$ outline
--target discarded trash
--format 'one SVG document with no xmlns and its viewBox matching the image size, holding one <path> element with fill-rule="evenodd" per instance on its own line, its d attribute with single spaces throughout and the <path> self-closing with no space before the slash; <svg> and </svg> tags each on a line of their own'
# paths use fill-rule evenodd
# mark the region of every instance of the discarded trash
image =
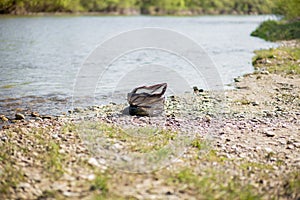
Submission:
<svg viewBox="0 0 300 200">
<path fill-rule="evenodd" d="M 158 115 L 163 112 L 164 104 L 164 96 L 163 96 L 167 88 L 167 83 L 160 83 L 162 84 L 158 84 L 150 86 L 144 86 L 138 87 L 132 90 L 132 92 L 128 93 L 128 99 L 127 97 L 128 103 L 130 104 L 129 111 L 129 115 L 148 116 Z"/>
</svg>

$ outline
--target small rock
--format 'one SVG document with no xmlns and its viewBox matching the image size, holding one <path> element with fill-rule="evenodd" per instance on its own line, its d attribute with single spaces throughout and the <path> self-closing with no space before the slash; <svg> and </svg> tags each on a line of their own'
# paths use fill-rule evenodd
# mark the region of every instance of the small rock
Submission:
<svg viewBox="0 0 300 200">
<path fill-rule="evenodd" d="M 82 108 L 76 107 L 78 108 L 74 108 L 74 112 L 80 113 L 84 111 Z"/>
<path fill-rule="evenodd" d="M 36 117 L 35 120 L 38 121 L 42 121 L 44 120 L 40 117 Z"/>
<path fill-rule="evenodd" d="M 4 142 L 8 140 L 7 136 L 3 136 L 0 138 L 2 139 L 0 140 Z M 0 172 L 0 174 L 1 174 L 1 173 Z"/>
<path fill-rule="evenodd" d="M 25 116 L 24 115 L 20 113 L 16 113 L 15 116 L 16 121 L 17 120 L 21 120 L 25 119 Z"/>
<path fill-rule="evenodd" d="M 276 134 L 272 131 L 264 131 L 264 134 L 268 137 L 274 137 Z"/>
<path fill-rule="evenodd" d="M 29 188 L 32 186 L 30 184 L 25 182 L 22 182 L 18 184 L 19 189 L 20 188 L 25 188 L 23 189 Z"/>
<path fill-rule="evenodd" d="M 53 119 L 53 116 L 47 115 L 45 115 L 40 117 L 43 119 Z"/>
<path fill-rule="evenodd" d="M 267 147 L 264 149 L 267 153 L 272 153 L 273 151 L 271 148 Z"/>
<path fill-rule="evenodd" d="M 268 75 L 270 74 L 268 71 L 264 70 L 260 72 L 261 74 Z"/>
<path fill-rule="evenodd" d="M 294 149 L 294 146 L 291 144 L 287 146 L 287 149 L 292 149 L 290 150 Z"/>
<path fill-rule="evenodd" d="M 87 176 L 87 179 L 91 181 L 95 179 L 95 175 L 93 174 L 91 174 Z"/>
<path fill-rule="evenodd" d="M 7 119 L 4 115 L 1 115 L 0 117 L 3 122 L 4 120 L 4 122 L 8 121 L 8 117 Z"/>
<path fill-rule="evenodd" d="M 94 158 L 93 157 L 88 160 L 88 164 L 90 164 L 90 165 L 98 167 L 99 165 L 98 161 Z"/>
<path fill-rule="evenodd" d="M 32 112 L 31 115 L 33 117 L 39 117 L 40 116 L 38 112 Z"/>
<path fill-rule="evenodd" d="M 112 148 L 116 150 L 122 149 L 124 147 L 118 143 L 116 143 L 112 145 Z"/>
<path fill-rule="evenodd" d="M 69 197 L 77 197 L 81 195 L 78 193 L 66 191 L 64 191 L 63 194 L 64 196 Z"/>
<path fill-rule="evenodd" d="M 294 142 L 294 145 L 296 148 L 300 148 L 300 142 L 296 142 L 295 144 Z"/>
<path fill-rule="evenodd" d="M 241 82 L 242 78 L 243 77 L 236 77 L 238 78 L 234 78 L 234 82 Z"/>
</svg>

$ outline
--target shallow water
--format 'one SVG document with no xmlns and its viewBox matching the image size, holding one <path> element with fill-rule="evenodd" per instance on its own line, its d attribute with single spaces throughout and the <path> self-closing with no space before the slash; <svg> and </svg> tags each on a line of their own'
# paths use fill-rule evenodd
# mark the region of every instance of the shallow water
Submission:
<svg viewBox="0 0 300 200">
<path fill-rule="evenodd" d="M 250 36 L 250 33 L 263 21 L 273 17 L 271 16 L 213 16 L 191 17 L 148 17 L 144 16 L 132 17 L 113 17 L 75 16 L 73 17 L 6 17 L 0 18 L 0 97 L 0 114 L 12 115 L 17 107 L 27 110 L 33 110 L 47 114 L 57 114 L 69 110 L 75 80 L 79 69 L 91 52 L 101 43 L 107 39 L 122 32 L 145 27 L 154 27 L 165 28 L 180 32 L 198 43 L 214 62 L 224 85 L 232 83 L 233 78 L 253 71 L 251 61 L 254 49 L 268 48 L 276 45 Z M 97 103 L 105 103 L 112 90 L 118 92 L 118 88 L 113 88 L 108 84 L 119 80 L 120 89 L 124 84 L 124 79 L 120 80 L 121 63 L 116 62 L 106 81 L 108 86 L 102 84 L 95 92 Z M 157 57 L 163 61 L 165 65 L 174 65 L 174 60 Z M 116 97 L 125 102 L 124 92 L 127 88 Z M 191 86 L 199 83 L 191 78 L 187 78 Z M 184 75 L 188 70 L 184 67 L 178 68 Z"/>
</svg>

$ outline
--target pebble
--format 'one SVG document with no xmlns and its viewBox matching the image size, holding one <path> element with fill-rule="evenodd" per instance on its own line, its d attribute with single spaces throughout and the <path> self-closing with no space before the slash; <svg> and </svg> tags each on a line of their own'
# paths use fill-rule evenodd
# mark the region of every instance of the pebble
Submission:
<svg viewBox="0 0 300 200">
<path fill-rule="evenodd" d="M 268 153 L 273 153 L 273 150 L 271 148 L 267 147 L 265 147 L 264 150 Z"/>
<path fill-rule="evenodd" d="M 87 179 L 91 181 L 95 179 L 96 178 L 95 174 L 91 174 L 87 176 Z"/>
<path fill-rule="evenodd" d="M 25 182 L 22 182 L 18 184 L 19 189 L 20 188 L 25 188 L 23 189 L 29 188 L 32 186 L 30 184 Z"/>
<path fill-rule="evenodd" d="M 24 115 L 20 113 L 16 113 L 15 116 L 16 121 L 17 120 L 21 120 L 25 119 L 25 116 Z"/>
<path fill-rule="evenodd" d="M 4 115 L 1 115 L 0 117 L 3 122 L 4 120 L 4 122 L 8 121 L 8 117 L 7 119 Z"/>
<path fill-rule="evenodd" d="M 81 108 L 77 108 L 79 107 L 75 108 L 74 107 L 74 112 L 79 113 L 83 112 L 84 110 Z"/>
<path fill-rule="evenodd" d="M 295 144 L 294 142 L 294 145 L 296 148 L 300 148 L 300 142 L 296 142 Z"/>
<path fill-rule="evenodd" d="M 261 74 L 268 75 L 270 74 L 269 71 L 264 70 L 260 72 Z"/>
<path fill-rule="evenodd" d="M 40 117 L 43 119 L 53 119 L 54 117 L 49 115 L 45 115 Z"/>
<path fill-rule="evenodd" d="M 94 157 L 90 158 L 88 161 L 88 165 L 89 164 L 93 166 L 99 167 L 100 166 L 97 160 L 95 159 L 97 158 L 92 158 Z"/>
<path fill-rule="evenodd" d="M 234 78 L 234 82 L 241 82 L 242 81 L 242 77 L 236 77 L 238 78 Z"/>
<path fill-rule="evenodd" d="M 276 134 L 272 131 L 271 131 L 267 130 L 269 131 L 264 131 L 264 134 L 268 137 L 274 137 Z"/>
<path fill-rule="evenodd" d="M 69 197 L 77 197 L 81 195 L 79 194 L 74 192 L 64 191 L 63 194 L 64 196 Z"/>
<path fill-rule="evenodd" d="M 39 117 L 40 116 L 38 112 L 32 112 L 31 115 L 33 117 Z"/>
</svg>

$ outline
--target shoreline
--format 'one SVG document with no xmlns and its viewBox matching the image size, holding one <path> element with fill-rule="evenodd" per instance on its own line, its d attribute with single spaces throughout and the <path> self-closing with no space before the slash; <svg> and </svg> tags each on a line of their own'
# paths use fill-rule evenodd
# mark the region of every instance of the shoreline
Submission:
<svg viewBox="0 0 300 200">
<path fill-rule="evenodd" d="M 300 74 L 271 73 L 265 68 L 266 64 L 276 64 L 276 57 L 274 61 L 269 58 L 262 58 L 263 67 L 259 68 L 253 73 L 235 78 L 235 89 L 225 90 L 226 106 L 221 116 L 222 123 L 214 128 L 215 115 L 212 111 L 214 107 L 214 101 L 209 92 L 202 92 L 194 96 L 193 102 L 198 106 L 191 109 L 198 109 L 189 115 L 193 120 L 185 121 L 176 111 L 178 104 L 169 101 L 168 106 L 172 112 L 166 120 L 171 131 L 166 133 L 165 137 L 148 139 L 143 143 L 141 138 L 133 138 L 129 135 L 120 135 L 118 126 L 122 124 L 131 123 L 143 124 L 148 123 L 147 118 L 131 117 L 123 117 L 120 111 L 121 105 L 110 104 L 98 107 L 92 107 L 88 110 L 78 110 L 74 113 L 65 117 L 39 119 L 28 121 L 18 121 L 12 126 L 0 131 L 1 164 L 0 169 L 2 180 L 0 187 L 4 198 L 38 198 L 91 199 L 102 198 L 106 199 L 127 198 L 142 199 L 159 198 L 187 199 L 196 198 L 231 199 L 247 199 L 251 198 L 262 199 L 296 199 L 300 197 L 298 192 L 300 188 L 300 162 L 299 158 L 300 148 Z M 192 125 L 196 135 L 189 143 L 184 153 L 173 162 L 169 162 L 166 166 L 148 173 L 126 173 L 106 160 L 100 159 L 94 153 L 89 151 L 76 127 L 77 122 L 95 119 L 100 125 L 101 130 L 105 129 L 107 134 L 103 136 L 108 142 L 107 150 L 119 152 L 146 152 L 155 150 L 166 138 L 175 137 L 173 130 L 181 130 Z M 206 135 L 214 136 L 208 148 L 206 142 Z M 285 46 L 294 46 L 294 42 L 283 42 Z M 208 131 L 213 127 L 213 132 Z"/>
<path fill-rule="evenodd" d="M 51 13 L 45 12 L 40 12 L 36 13 L 18 14 L 0 14 L 0 18 L 9 17 L 52 17 L 50 16 L 58 17 L 62 17 L 66 16 L 72 17 L 72 16 L 76 17 L 81 16 L 89 16 L 110 17 L 135 17 L 139 16 L 146 17 L 191 17 L 212 16 L 256 16 L 275 15 L 271 13 L 264 13 L 260 14 L 256 13 L 236 13 L 216 14 L 211 13 L 195 14 L 186 15 L 176 14 L 142 14 L 138 13 L 132 14 L 109 13 L 95 12 L 77 12 L 73 13 L 67 12 L 55 12 Z"/>
</svg>

